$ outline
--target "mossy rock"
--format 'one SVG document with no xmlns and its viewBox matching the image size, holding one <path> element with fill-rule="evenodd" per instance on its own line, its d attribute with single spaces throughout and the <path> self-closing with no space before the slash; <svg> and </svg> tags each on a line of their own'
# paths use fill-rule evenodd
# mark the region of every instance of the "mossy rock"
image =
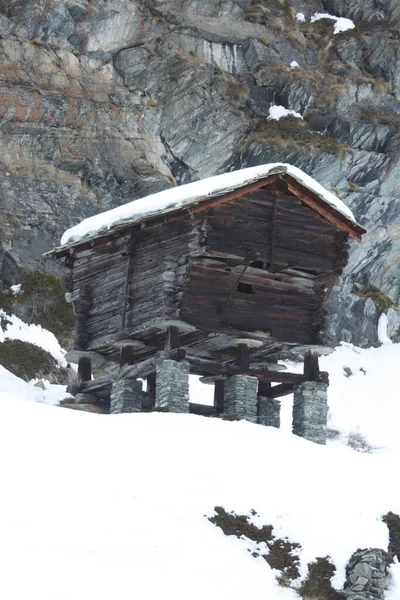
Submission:
<svg viewBox="0 0 400 600">
<path fill-rule="evenodd" d="M 36 345 L 18 340 L 11 340 L 7 339 L 0 344 L 0 364 L 15 375 L 20 378 L 28 381 L 34 378 L 47 378 L 50 374 L 59 369 L 56 360 L 46 351 Z"/>
<path fill-rule="evenodd" d="M 378 289 L 373 287 L 372 287 L 359 291 L 359 297 L 370 298 L 374 303 L 380 310 L 380 311 L 385 313 L 391 308 L 395 306 L 394 302 L 386 295 Z"/>
</svg>

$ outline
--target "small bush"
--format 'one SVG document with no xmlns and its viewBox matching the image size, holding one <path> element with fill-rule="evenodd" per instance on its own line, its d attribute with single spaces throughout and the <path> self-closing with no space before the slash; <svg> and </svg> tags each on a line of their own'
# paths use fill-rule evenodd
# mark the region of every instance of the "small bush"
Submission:
<svg viewBox="0 0 400 600">
<path fill-rule="evenodd" d="M 265 526 L 260 529 L 250 522 L 248 516 L 244 515 L 237 515 L 233 512 L 229 513 L 222 507 L 218 506 L 214 508 L 216 515 L 209 518 L 209 521 L 215 525 L 221 528 L 225 535 L 233 535 L 239 538 L 244 536 L 258 543 L 271 541 L 273 539 L 272 532 L 272 525 Z"/>
<path fill-rule="evenodd" d="M 295 552 L 301 548 L 299 544 L 293 543 L 286 539 L 275 538 L 273 534 L 273 529 L 271 525 L 265 525 L 260 528 L 251 523 L 247 515 L 237 515 L 233 512 L 229 513 L 222 507 L 215 507 L 216 516 L 208 518 L 212 523 L 221 528 L 225 535 L 233 535 L 239 538 L 245 537 L 259 544 L 264 543 L 269 547 L 269 554 L 261 554 L 261 549 L 251 552 L 254 557 L 262 556 L 267 563 L 274 569 L 281 571 L 279 578 L 281 585 L 289 586 L 291 582 L 299 577 L 299 556 Z M 251 511 L 254 516 L 255 511 Z"/>
<path fill-rule="evenodd" d="M 331 580 L 336 570 L 335 566 L 330 562 L 329 557 L 318 557 L 315 561 L 308 564 L 308 575 L 298 590 L 300 595 L 303 600 L 315 600 L 319 599 L 328 600 L 341 600 L 342 596 L 331 586 Z"/>
<path fill-rule="evenodd" d="M 36 345 L 18 340 L 11 340 L 7 339 L 0 344 L 0 364 L 15 375 L 26 381 L 36 378 L 45 377 L 58 368 L 56 361 L 49 353 Z"/>
<path fill-rule="evenodd" d="M 368 442 L 363 434 L 357 431 L 349 433 L 347 441 L 347 445 L 356 451 L 362 453 L 371 453 L 377 449 Z"/>
<path fill-rule="evenodd" d="M 277 120 L 260 119 L 254 120 L 252 124 L 254 131 L 247 138 L 245 143 L 246 149 L 252 141 L 263 142 L 281 149 L 286 149 L 288 148 L 300 151 L 306 151 L 317 154 L 326 153 L 337 155 L 341 155 L 349 148 L 337 140 L 326 135 L 310 131 L 306 122 L 292 116 L 288 116 Z"/>
<path fill-rule="evenodd" d="M 386 295 L 378 289 L 372 286 L 358 292 L 358 295 L 361 297 L 370 298 L 380 310 L 382 312 L 387 312 L 388 309 L 395 306 L 394 302 Z"/>
<path fill-rule="evenodd" d="M 7 297 L 8 303 L 6 312 L 14 313 L 26 322 L 40 325 L 54 334 L 61 344 L 67 344 L 73 336 L 75 322 L 72 305 L 65 301 L 65 291 L 60 277 L 52 273 L 39 270 L 30 271 L 20 268 L 19 273 L 19 283 L 21 283 L 21 292 L 15 296 L 11 295 Z M 0 295 L 0 303 L 5 300 Z"/>
<path fill-rule="evenodd" d="M 389 532 L 389 545 L 388 549 L 390 553 L 394 554 L 400 562 L 400 516 L 392 512 L 388 512 L 381 520 L 387 525 Z"/>
</svg>

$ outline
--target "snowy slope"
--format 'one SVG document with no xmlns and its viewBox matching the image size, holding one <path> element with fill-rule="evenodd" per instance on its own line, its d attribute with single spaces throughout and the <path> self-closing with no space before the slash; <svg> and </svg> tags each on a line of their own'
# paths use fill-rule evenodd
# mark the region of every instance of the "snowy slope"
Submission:
<svg viewBox="0 0 400 600">
<path fill-rule="evenodd" d="M 338 441 L 322 448 L 286 432 L 242 422 L 227 422 L 190 415 L 152 414 L 105 416 L 65 410 L 22 400 L 20 391 L 10 383 L 7 392 L 0 392 L 0 444 L 2 493 L 0 497 L 0 558 L 3 569 L 0 579 L 0 597 L 9 600 L 110 600 L 171 598 L 175 600 L 265 598 L 290 600 L 298 597 L 295 591 L 278 587 L 274 573 L 263 559 L 250 556 L 247 542 L 228 537 L 207 520 L 216 504 L 243 514 L 255 509 L 259 515 L 257 524 L 273 524 L 276 535 L 284 535 L 301 544 L 302 573 L 313 558 L 329 554 L 338 568 L 334 583 L 339 587 L 343 584 L 345 563 L 356 548 L 370 546 L 387 547 L 387 529 L 379 517 L 390 510 L 400 513 L 400 497 L 397 477 L 400 449 L 395 434 L 399 413 L 394 364 L 400 356 L 400 346 L 393 344 L 365 351 L 344 346 L 322 361 L 331 370 L 331 422 L 342 429 L 344 442 L 348 432 L 358 426 L 380 450 L 371 454 L 358 453 Z M 394 579 L 388 600 L 400 599 L 399 564 L 392 568 Z M 350 368 L 353 374 L 347 377 L 342 367 Z M 6 375 L 0 371 L 0 390 Z"/>
</svg>

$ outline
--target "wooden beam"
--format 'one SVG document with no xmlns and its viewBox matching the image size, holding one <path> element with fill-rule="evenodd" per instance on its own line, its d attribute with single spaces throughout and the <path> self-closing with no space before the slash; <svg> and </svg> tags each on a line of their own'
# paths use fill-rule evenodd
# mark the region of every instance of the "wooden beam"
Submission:
<svg viewBox="0 0 400 600">
<path fill-rule="evenodd" d="M 305 190 L 302 185 L 289 175 L 285 174 L 283 176 L 288 185 L 288 189 L 296 196 L 311 208 L 317 212 L 328 221 L 343 231 L 344 231 L 351 237 L 357 241 L 361 241 L 361 237 L 366 231 L 365 229 L 352 221 L 333 207 L 329 207 L 329 205 L 310 190 Z"/>
<path fill-rule="evenodd" d="M 294 389 L 294 385 L 289 383 L 283 383 L 276 386 L 271 387 L 269 395 L 267 397 L 271 398 L 272 399 L 280 397 L 285 396 L 292 393 Z"/>
<path fill-rule="evenodd" d="M 273 270 L 274 260 L 275 246 L 276 234 L 276 229 L 277 221 L 276 223 L 277 207 L 277 197 L 278 196 L 274 195 L 273 203 L 273 207 L 271 227 L 270 250 L 270 266 L 271 270 Z"/>
<path fill-rule="evenodd" d="M 306 380 L 305 375 L 294 373 L 289 373 L 285 371 L 270 371 L 267 369 L 253 369 L 243 370 L 237 365 L 229 363 L 220 363 L 188 355 L 187 359 L 190 364 L 191 372 L 203 375 L 230 375 L 241 374 L 256 377 L 261 381 L 267 382 L 286 383 L 298 384 Z"/>
<path fill-rule="evenodd" d="M 134 247 L 135 241 L 135 229 L 132 230 L 128 243 L 127 248 L 127 252 L 128 256 L 126 273 L 124 287 L 123 303 L 122 308 L 121 323 L 121 327 L 122 333 L 125 329 L 126 314 L 127 304 L 129 301 L 130 296 L 129 295 L 130 277 L 132 264 Z"/>
</svg>

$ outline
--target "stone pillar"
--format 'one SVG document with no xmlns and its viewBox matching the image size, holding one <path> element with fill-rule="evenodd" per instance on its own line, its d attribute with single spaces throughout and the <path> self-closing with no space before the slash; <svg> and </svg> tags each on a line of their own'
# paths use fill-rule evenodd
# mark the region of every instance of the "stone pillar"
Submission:
<svg viewBox="0 0 400 600">
<path fill-rule="evenodd" d="M 381 549 L 373 548 L 357 550 L 352 556 L 346 568 L 346 580 L 344 589 L 341 593 L 343 597 L 349 600 L 384 600 L 387 581 L 388 569 L 390 565 L 391 559 L 390 555 Z"/>
<path fill-rule="evenodd" d="M 258 382 L 258 378 L 245 375 L 235 375 L 228 377 L 225 381 L 224 413 L 228 415 L 237 416 L 245 419 L 253 423 L 257 423 L 257 402 Z"/>
<path fill-rule="evenodd" d="M 159 408 L 165 408 L 172 412 L 181 413 L 185 413 L 189 412 L 189 363 L 185 361 L 177 361 L 168 359 L 158 362 L 156 369 L 156 399 L 155 406 Z"/>
<path fill-rule="evenodd" d="M 326 444 L 326 436 L 327 414 L 328 409 L 327 402 L 327 394 L 328 384 L 323 382 L 307 381 L 302 383 L 294 388 L 293 411 L 293 416 L 292 429 L 293 433 L 308 440 L 322 445 Z"/>
<path fill-rule="evenodd" d="M 280 429 L 280 412 L 281 404 L 279 400 L 258 396 L 258 423 L 262 425 L 275 427 Z"/>
<path fill-rule="evenodd" d="M 143 391 L 142 390 L 142 381 L 131 379 L 122 379 L 116 381 L 112 384 L 110 398 L 110 414 L 126 413 L 131 412 L 140 412 L 142 408 Z"/>
</svg>

